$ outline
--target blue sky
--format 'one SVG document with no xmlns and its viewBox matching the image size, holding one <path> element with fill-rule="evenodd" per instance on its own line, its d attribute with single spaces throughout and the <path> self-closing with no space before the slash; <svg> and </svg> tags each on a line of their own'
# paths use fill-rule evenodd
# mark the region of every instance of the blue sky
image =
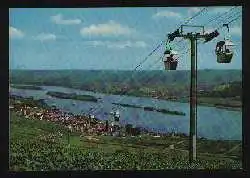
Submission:
<svg viewBox="0 0 250 178">
<path fill-rule="evenodd" d="M 146 8 L 76 8 L 66 9 L 44 8 L 22 9 L 18 8 L 9 10 L 9 63 L 10 69 L 108 69 L 131 70 L 147 56 L 162 40 L 166 39 L 167 34 L 174 31 L 180 24 L 203 8 L 204 7 L 148 7 Z M 198 47 L 198 69 L 242 69 L 242 63 L 241 48 L 242 42 L 242 23 L 240 19 L 230 24 L 231 37 L 236 46 L 236 52 L 231 64 L 217 64 L 214 52 L 214 48 L 218 40 L 223 39 L 225 29 L 218 30 L 221 35 L 212 41 L 206 44 L 200 44 Z M 240 15 L 242 10 L 241 7 L 237 7 L 227 14 L 209 23 L 209 20 L 228 11 L 232 7 L 209 7 L 201 14 L 188 23 L 190 25 L 205 25 L 205 31 L 210 31 Z M 139 68 L 145 70 L 163 70 L 163 63 L 157 62 L 164 51 L 164 46 L 157 51 Z M 180 56 L 178 70 L 185 70 L 190 69 L 190 54 L 187 53 Z M 180 54 L 186 51 L 190 48 L 190 43 L 186 40 L 175 45 L 180 39 L 173 40 L 173 46 Z M 185 32 L 190 29 L 184 29 Z"/>
</svg>

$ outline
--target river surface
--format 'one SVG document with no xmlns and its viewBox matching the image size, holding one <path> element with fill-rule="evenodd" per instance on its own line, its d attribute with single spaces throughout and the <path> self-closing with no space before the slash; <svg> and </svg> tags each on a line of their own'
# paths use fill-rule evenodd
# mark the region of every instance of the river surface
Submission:
<svg viewBox="0 0 250 178">
<path fill-rule="evenodd" d="M 75 114 L 91 113 L 96 115 L 98 119 L 105 120 L 109 118 L 108 113 L 113 109 L 119 109 L 121 117 L 120 123 L 123 125 L 128 123 L 155 131 L 162 132 L 168 132 L 173 130 L 179 132 L 189 134 L 189 110 L 190 108 L 189 103 L 182 103 L 157 99 L 153 99 L 144 97 L 124 96 L 103 94 L 62 87 L 48 86 L 41 86 L 44 90 L 31 90 L 10 88 L 10 93 L 16 95 L 27 97 L 33 96 L 36 99 L 44 99 L 47 104 L 51 106 L 54 105 L 61 110 Z M 197 131 L 198 137 L 204 137 L 209 139 L 226 140 L 242 140 L 242 111 L 233 111 L 212 107 L 202 106 L 198 106 L 197 111 Z M 67 93 L 85 94 L 94 96 L 100 98 L 97 103 L 94 102 L 80 101 L 68 99 L 62 99 L 56 98 L 46 95 L 46 91 L 55 91 Z M 145 111 L 140 108 L 131 108 L 113 105 L 112 102 L 145 106 L 149 106 L 184 112 L 186 116 L 171 115 L 150 111 Z M 92 108 L 98 108 L 91 111 L 89 110 Z"/>
</svg>

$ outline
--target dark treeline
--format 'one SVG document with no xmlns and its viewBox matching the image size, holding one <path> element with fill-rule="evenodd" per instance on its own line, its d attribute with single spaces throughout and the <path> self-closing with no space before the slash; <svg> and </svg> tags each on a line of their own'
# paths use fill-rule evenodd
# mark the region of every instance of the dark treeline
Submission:
<svg viewBox="0 0 250 178">
<path fill-rule="evenodd" d="M 139 96 L 148 96 L 166 98 L 176 96 L 185 96 L 189 95 L 190 71 L 136 71 L 134 76 L 132 79 L 132 71 L 94 70 L 10 70 L 10 83 L 15 84 L 42 85 L 53 86 L 61 86 L 99 92 L 117 94 L 125 94 Z M 241 86 L 242 74 L 241 70 L 198 70 L 198 90 L 203 92 L 206 96 L 240 96 L 241 90 Z M 214 90 L 218 85 L 231 83 L 229 82 L 235 82 L 227 88 L 221 89 L 220 91 Z"/>
</svg>

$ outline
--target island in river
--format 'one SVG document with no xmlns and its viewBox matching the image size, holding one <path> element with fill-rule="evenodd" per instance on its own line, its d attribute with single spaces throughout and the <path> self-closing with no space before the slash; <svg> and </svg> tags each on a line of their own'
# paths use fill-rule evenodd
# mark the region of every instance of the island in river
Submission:
<svg viewBox="0 0 250 178">
<path fill-rule="evenodd" d="M 115 95 L 124 95 L 140 97 L 148 97 L 179 102 L 183 102 L 188 103 L 190 99 L 189 97 L 190 93 L 190 79 L 189 77 L 190 71 L 178 71 L 174 72 L 156 71 L 139 71 L 135 72 L 129 71 L 124 71 L 80 70 L 10 70 L 10 81 L 14 84 L 25 84 L 41 86 L 58 86 L 82 90 Z M 197 85 L 197 103 L 200 105 L 216 107 L 232 110 L 241 110 L 242 106 L 242 70 L 212 70 L 198 70 L 197 74 L 199 78 Z"/>
<path fill-rule="evenodd" d="M 78 95 L 74 93 L 68 93 L 58 92 L 52 91 L 48 91 L 46 94 L 53 97 L 64 99 L 71 99 L 76 100 L 87 101 L 96 102 L 99 100 L 93 96 L 89 95 Z"/>
<path fill-rule="evenodd" d="M 42 87 L 34 85 L 19 85 L 13 84 L 15 85 L 11 84 L 11 87 L 18 89 L 22 89 L 33 90 L 43 90 Z"/>
<path fill-rule="evenodd" d="M 147 106 L 129 105 L 131 104 L 114 103 L 111 104 L 113 104 L 125 107 L 140 108 L 142 108 L 146 111 L 153 111 L 160 112 L 166 114 L 179 115 L 184 116 L 187 115 L 183 112 L 177 111 L 171 111 L 167 109 L 159 109 Z"/>
</svg>

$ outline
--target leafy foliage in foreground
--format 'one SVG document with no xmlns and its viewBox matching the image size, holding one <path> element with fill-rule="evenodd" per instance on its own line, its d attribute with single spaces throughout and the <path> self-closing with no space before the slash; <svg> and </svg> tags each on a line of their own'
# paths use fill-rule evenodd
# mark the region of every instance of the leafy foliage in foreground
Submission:
<svg viewBox="0 0 250 178">
<path fill-rule="evenodd" d="M 206 168 L 210 169 L 225 168 L 240 168 L 240 164 L 234 161 L 216 160 L 198 160 L 196 164 L 192 165 L 189 165 L 187 157 L 182 155 L 177 151 L 172 150 L 166 153 L 156 153 L 142 152 L 132 153 L 125 150 L 117 151 L 113 153 L 107 153 L 100 151 L 83 150 L 79 147 L 67 147 L 67 146 L 55 143 L 35 142 L 20 142 L 11 143 L 11 153 L 10 160 L 11 170 L 86 170 L 115 169 L 134 169 L 138 170 L 145 169 L 177 169 L 175 168 L 185 169 L 196 168 L 201 169 Z"/>
</svg>

